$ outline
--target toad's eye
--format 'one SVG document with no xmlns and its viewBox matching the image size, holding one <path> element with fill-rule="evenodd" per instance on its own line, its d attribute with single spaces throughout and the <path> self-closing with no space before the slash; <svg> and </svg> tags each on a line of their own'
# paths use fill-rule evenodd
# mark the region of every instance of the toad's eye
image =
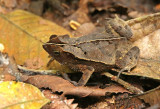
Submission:
<svg viewBox="0 0 160 109">
<path fill-rule="evenodd" d="M 60 52 L 58 51 L 54 51 L 55 56 L 56 55 L 60 55 Z"/>
</svg>

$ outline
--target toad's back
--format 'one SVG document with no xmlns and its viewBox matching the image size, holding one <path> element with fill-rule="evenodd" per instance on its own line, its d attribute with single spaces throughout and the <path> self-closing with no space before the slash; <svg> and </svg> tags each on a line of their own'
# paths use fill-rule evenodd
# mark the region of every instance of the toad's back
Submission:
<svg viewBox="0 0 160 109">
<path fill-rule="evenodd" d="M 128 41 L 124 40 L 126 39 L 121 39 L 105 40 L 98 40 L 98 39 L 94 41 L 80 43 L 75 45 L 71 45 L 67 44 L 62 47 L 63 51 L 66 52 L 73 54 L 76 58 L 85 60 L 103 63 L 107 65 L 114 65 L 115 63 L 116 56 L 116 52 L 119 51 L 126 53 L 130 47 L 129 46 Z"/>
</svg>

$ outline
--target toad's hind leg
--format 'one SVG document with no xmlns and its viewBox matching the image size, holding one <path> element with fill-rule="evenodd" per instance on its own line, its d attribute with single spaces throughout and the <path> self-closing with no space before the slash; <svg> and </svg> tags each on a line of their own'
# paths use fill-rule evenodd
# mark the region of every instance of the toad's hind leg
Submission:
<svg viewBox="0 0 160 109">
<path fill-rule="evenodd" d="M 116 64 L 120 69 L 121 67 L 121 69 L 118 74 L 117 77 L 118 79 L 120 75 L 123 71 L 127 70 L 129 73 L 131 69 L 136 66 L 139 58 L 140 53 L 140 49 L 136 46 L 135 46 L 129 50 L 124 56 L 124 57 L 119 56 L 121 55 L 120 51 L 119 53 L 117 52 L 116 60 Z"/>
<path fill-rule="evenodd" d="M 77 85 L 80 86 L 84 86 L 88 81 L 90 77 L 94 71 L 94 68 L 90 66 L 84 65 L 78 64 L 80 65 L 75 65 L 74 68 L 73 67 L 71 68 L 77 70 L 83 73 L 81 79 L 79 80 Z"/>
</svg>

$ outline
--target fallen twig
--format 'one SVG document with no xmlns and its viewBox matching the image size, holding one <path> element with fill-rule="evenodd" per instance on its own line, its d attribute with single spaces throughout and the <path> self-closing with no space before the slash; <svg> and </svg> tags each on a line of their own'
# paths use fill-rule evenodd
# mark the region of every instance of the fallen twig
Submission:
<svg viewBox="0 0 160 109">
<path fill-rule="evenodd" d="M 44 75 L 59 75 L 58 72 L 60 71 L 56 70 L 41 70 L 29 69 L 25 67 L 23 67 L 19 65 L 17 65 L 19 70 L 20 70 L 26 74 L 29 75 L 41 74 Z"/>
<path fill-rule="evenodd" d="M 114 81 L 120 84 L 130 91 L 131 92 L 137 94 L 142 94 L 143 92 L 143 91 L 136 87 L 135 87 L 127 82 L 126 82 L 123 80 L 119 78 L 118 80 L 117 77 L 107 72 L 104 72 L 103 74 L 108 77 L 112 79 Z"/>
</svg>

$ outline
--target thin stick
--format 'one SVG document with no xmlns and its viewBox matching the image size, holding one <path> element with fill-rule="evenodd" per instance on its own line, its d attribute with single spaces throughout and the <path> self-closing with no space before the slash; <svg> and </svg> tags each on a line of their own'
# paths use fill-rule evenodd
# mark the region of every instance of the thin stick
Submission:
<svg viewBox="0 0 160 109">
<path fill-rule="evenodd" d="M 107 72 L 104 72 L 103 74 L 108 77 L 112 79 L 114 81 L 120 84 L 130 91 L 131 92 L 137 94 L 142 94 L 143 92 L 143 91 L 136 87 L 135 87 L 127 82 L 126 82 L 123 80 L 119 78 L 118 80 L 117 77 Z"/>
<path fill-rule="evenodd" d="M 29 75 L 33 75 L 37 73 L 39 74 L 46 75 L 57 75 L 58 71 L 59 70 L 40 70 L 28 69 L 25 67 L 23 67 L 19 65 L 17 65 L 19 70 L 21 70 L 25 73 Z"/>
</svg>

